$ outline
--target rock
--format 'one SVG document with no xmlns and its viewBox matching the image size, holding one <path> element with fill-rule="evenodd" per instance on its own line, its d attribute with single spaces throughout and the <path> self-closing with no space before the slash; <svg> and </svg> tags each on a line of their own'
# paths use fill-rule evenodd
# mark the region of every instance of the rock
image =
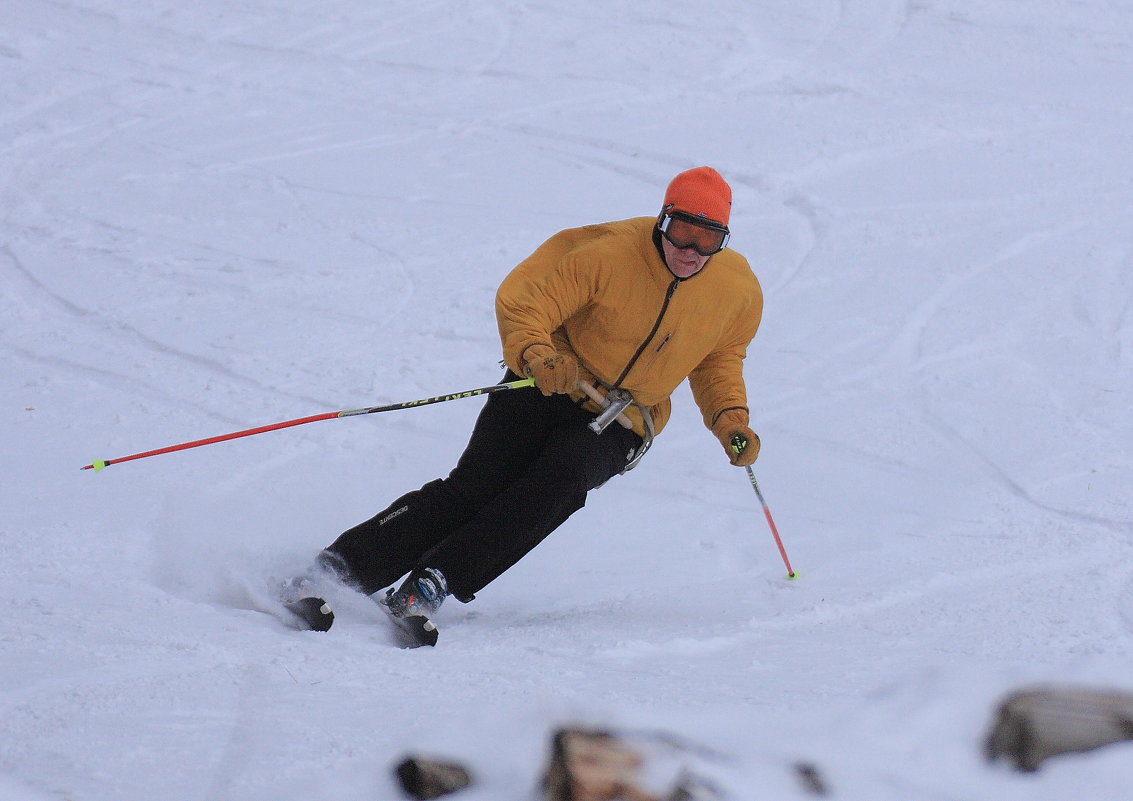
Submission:
<svg viewBox="0 0 1133 801">
<path fill-rule="evenodd" d="M 404 791 L 412 798 L 422 801 L 428 801 L 455 792 L 472 784 L 472 775 L 467 769 L 458 764 L 410 755 L 396 766 L 395 773 Z"/>
<path fill-rule="evenodd" d="M 1133 739 L 1133 694 L 1115 691 L 1075 687 L 1044 686 L 1017 691 L 1006 698 L 998 708 L 993 725 L 985 741 L 985 755 L 990 762 L 1001 758 L 1013 763 L 1016 769 L 1027 772 L 1037 771 L 1044 760 L 1056 755 L 1088 751 L 1110 744 Z"/>
<path fill-rule="evenodd" d="M 545 774 L 543 784 L 546 801 L 660 801 L 659 797 L 642 789 L 639 785 L 639 774 L 644 760 L 641 754 L 614 735 L 604 731 L 566 728 L 557 730 L 553 735 L 551 759 Z"/>
</svg>

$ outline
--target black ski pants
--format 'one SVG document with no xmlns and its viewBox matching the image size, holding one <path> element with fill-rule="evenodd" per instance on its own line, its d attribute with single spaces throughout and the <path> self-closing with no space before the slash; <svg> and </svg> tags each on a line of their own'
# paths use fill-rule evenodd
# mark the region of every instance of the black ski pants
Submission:
<svg viewBox="0 0 1133 801">
<path fill-rule="evenodd" d="M 445 575 L 451 595 L 465 602 L 522 558 L 584 504 L 588 492 L 623 471 L 643 439 L 615 423 L 598 436 L 586 426 L 594 417 L 564 395 L 543 396 L 535 387 L 491 393 L 475 424 L 469 443 L 451 473 L 402 496 L 372 518 L 348 530 L 327 548 L 348 582 L 369 595 L 391 585 L 412 569 L 437 568 Z M 509 371 L 504 381 L 520 378 Z"/>
</svg>

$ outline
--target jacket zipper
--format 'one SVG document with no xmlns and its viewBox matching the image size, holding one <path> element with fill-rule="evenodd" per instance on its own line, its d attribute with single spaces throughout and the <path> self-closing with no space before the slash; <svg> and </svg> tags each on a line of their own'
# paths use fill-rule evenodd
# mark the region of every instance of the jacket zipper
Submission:
<svg viewBox="0 0 1133 801">
<path fill-rule="evenodd" d="M 663 304 L 652 328 L 624 369 L 613 385 L 614 388 L 619 388 L 646 348 L 656 335 L 666 313 L 671 300 L 681 280 L 675 278 L 669 286 Z"/>
</svg>

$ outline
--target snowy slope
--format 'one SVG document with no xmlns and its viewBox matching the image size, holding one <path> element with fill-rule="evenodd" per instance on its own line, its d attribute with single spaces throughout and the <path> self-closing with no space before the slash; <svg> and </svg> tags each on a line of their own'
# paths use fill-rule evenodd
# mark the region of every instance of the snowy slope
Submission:
<svg viewBox="0 0 1133 801">
<path fill-rule="evenodd" d="M 995 702 L 1022 683 L 1053 681 L 1133 688 L 1133 421 L 1133 162 L 1130 158 L 1133 5 L 1111 1 L 710 0 L 692 8 L 632 2 L 224 2 L 11 1 L 0 6 L 0 417 L 5 456 L 0 493 L 0 795 L 7 799 L 336 799 L 396 798 L 388 766 L 409 749 L 464 759 L 481 777 L 467 801 L 529 799 L 553 728 L 566 721 L 676 733 L 709 751 L 682 755 L 738 799 L 806 798 L 789 766 L 813 761 L 839 798 L 878 801 L 1128 799 L 1133 745 L 1055 761 L 1035 777 L 984 765 L 978 750 Z M 494 382 L 500 374 L 491 296 L 507 271 L 551 233 L 571 225 L 655 213 L 670 176 L 711 163 L 734 183 L 733 245 L 749 257 L 767 292 L 766 318 L 746 366 L 755 423 L 765 446 L 755 469 L 801 580 L 789 582 L 744 472 L 729 467 L 682 387 L 672 423 L 640 468 L 593 494 L 588 507 L 472 604 L 445 606 L 438 649 L 393 649 L 377 608 L 363 598 L 339 598 L 340 620 L 328 635 L 294 632 L 259 610 L 269 584 L 401 492 L 448 471 L 482 401 L 327 422 L 89 472 L 78 467 L 102 459 L 319 412 L 420 398 Z"/>
</svg>

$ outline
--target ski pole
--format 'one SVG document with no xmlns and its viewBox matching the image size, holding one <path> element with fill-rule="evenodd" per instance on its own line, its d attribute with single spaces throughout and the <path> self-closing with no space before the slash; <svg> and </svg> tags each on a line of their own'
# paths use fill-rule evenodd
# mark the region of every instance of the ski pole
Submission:
<svg viewBox="0 0 1133 801">
<path fill-rule="evenodd" d="M 531 377 L 514 381 L 454 393 L 387 405 L 329 412 L 267 425 L 240 431 L 107 460 L 96 460 L 80 469 L 100 471 L 109 465 L 207 445 L 317 421 L 406 409 L 492 393 L 499 391 L 534 386 L 534 381 Z"/>
<path fill-rule="evenodd" d="M 761 505 L 783 561 L 788 571 L 787 578 L 793 580 L 797 579 L 798 575 L 792 567 L 770 510 L 764 498 L 752 468 L 749 465 L 745 467 L 751 484 Z M 744 438 L 737 434 L 732 439 L 732 449 L 738 454 L 743 452 L 749 444 Z"/>
<path fill-rule="evenodd" d="M 747 465 L 746 469 L 751 483 L 760 502 L 783 561 L 788 571 L 787 578 L 793 580 L 798 578 L 798 574 L 793 570 L 770 510 L 763 496 L 753 471 L 751 467 Z"/>
</svg>

